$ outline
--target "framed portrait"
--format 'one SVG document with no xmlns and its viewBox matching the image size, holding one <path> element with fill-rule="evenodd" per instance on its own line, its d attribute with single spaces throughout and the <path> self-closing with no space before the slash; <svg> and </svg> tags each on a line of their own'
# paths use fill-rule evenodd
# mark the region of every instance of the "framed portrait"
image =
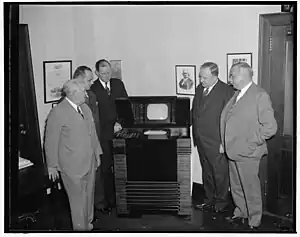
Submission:
<svg viewBox="0 0 300 237">
<path fill-rule="evenodd" d="M 175 66 L 176 84 L 176 94 L 187 95 L 195 95 L 196 83 L 196 66 L 192 65 L 177 65 Z"/>
<path fill-rule="evenodd" d="M 44 103 L 51 103 L 56 102 L 61 98 L 63 85 L 66 81 L 71 79 L 72 73 L 72 61 L 70 60 L 63 60 L 59 61 L 45 61 L 43 62 L 44 84 Z"/>
<path fill-rule="evenodd" d="M 237 63 L 240 62 L 245 62 L 249 64 L 252 68 L 252 53 L 228 53 L 227 56 L 227 81 L 228 83 L 229 76 L 229 72 L 231 68 L 232 65 Z"/>
<path fill-rule="evenodd" d="M 121 60 L 110 60 L 112 71 L 112 78 L 116 78 L 122 80 L 122 64 Z"/>
</svg>

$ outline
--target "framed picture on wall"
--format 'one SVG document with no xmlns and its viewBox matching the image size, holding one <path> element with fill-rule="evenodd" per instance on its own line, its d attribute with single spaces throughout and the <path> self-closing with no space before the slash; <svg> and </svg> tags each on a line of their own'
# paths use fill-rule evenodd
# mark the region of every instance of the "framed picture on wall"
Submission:
<svg viewBox="0 0 300 237">
<path fill-rule="evenodd" d="M 177 65 L 175 66 L 176 86 L 176 93 L 180 95 L 195 95 L 196 81 L 196 66 L 192 65 Z"/>
<path fill-rule="evenodd" d="M 229 76 L 229 72 L 231 68 L 232 65 L 237 63 L 240 62 L 245 62 L 249 64 L 252 68 L 252 53 L 228 53 L 227 56 L 227 84 L 228 82 Z"/>
<path fill-rule="evenodd" d="M 44 85 L 44 103 L 50 103 L 57 102 L 61 97 L 63 84 L 67 81 L 71 79 L 72 71 L 72 61 L 70 60 L 62 60 L 58 61 L 44 61 L 43 63 Z"/>
<path fill-rule="evenodd" d="M 52 107 L 53 109 L 56 105 L 57 107 L 58 102 L 54 102 L 53 104 L 52 102 Z"/>
<path fill-rule="evenodd" d="M 122 61 L 120 60 L 110 60 L 112 71 L 112 78 L 116 78 L 122 80 Z"/>
</svg>

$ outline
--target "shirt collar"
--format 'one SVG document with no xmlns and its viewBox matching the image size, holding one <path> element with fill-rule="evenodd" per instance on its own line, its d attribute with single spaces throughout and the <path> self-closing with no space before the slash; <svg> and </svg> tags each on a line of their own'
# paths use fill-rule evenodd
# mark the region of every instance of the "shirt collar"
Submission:
<svg viewBox="0 0 300 237">
<path fill-rule="evenodd" d="M 99 78 L 100 83 L 102 84 L 103 88 L 106 88 L 106 83 L 104 82 Z M 107 86 L 110 90 L 110 81 L 108 81 Z"/>
<path fill-rule="evenodd" d="M 253 82 L 252 81 L 248 83 L 245 87 L 240 90 L 239 97 L 240 97 L 246 93 L 246 92 L 252 84 Z"/>
<path fill-rule="evenodd" d="M 75 110 L 76 111 L 77 111 L 77 107 L 79 107 L 81 110 L 80 106 L 77 106 L 76 104 L 66 97 L 66 99 L 72 106 Z"/>
</svg>

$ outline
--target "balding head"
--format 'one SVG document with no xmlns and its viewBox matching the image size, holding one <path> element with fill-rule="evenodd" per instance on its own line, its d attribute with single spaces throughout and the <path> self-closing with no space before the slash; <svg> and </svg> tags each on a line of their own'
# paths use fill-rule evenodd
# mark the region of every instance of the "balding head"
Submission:
<svg viewBox="0 0 300 237">
<path fill-rule="evenodd" d="M 200 67 L 199 77 L 201 85 L 206 88 L 209 88 L 217 82 L 218 78 L 219 69 L 217 64 L 212 62 L 206 62 L 200 66 Z"/>
<path fill-rule="evenodd" d="M 85 102 L 85 84 L 82 80 L 78 79 L 72 79 L 74 80 L 70 80 L 63 84 L 63 91 L 68 99 L 69 99 L 76 104 L 79 105 Z"/>
<path fill-rule="evenodd" d="M 233 65 L 232 66 L 230 70 L 229 77 L 229 81 L 236 89 L 240 90 L 245 87 L 248 83 L 252 81 L 253 73 L 253 71 L 249 64 L 248 64 L 244 62 L 240 62 Z"/>
<path fill-rule="evenodd" d="M 77 79 L 83 81 L 85 85 L 84 88 L 88 91 L 93 83 L 93 73 L 92 71 L 89 67 L 85 66 L 80 66 L 76 68 L 73 75 L 73 79 Z"/>
<path fill-rule="evenodd" d="M 230 68 L 237 68 L 240 72 L 242 74 L 251 78 L 253 77 L 253 71 L 249 64 L 244 62 L 240 62 L 238 63 L 237 63 L 231 66 L 233 67 Z"/>
</svg>

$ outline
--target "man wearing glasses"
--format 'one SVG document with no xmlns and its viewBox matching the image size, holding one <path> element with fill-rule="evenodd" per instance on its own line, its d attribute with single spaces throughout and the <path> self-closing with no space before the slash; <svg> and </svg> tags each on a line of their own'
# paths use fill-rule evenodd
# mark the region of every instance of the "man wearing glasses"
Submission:
<svg viewBox="0 0 300 237">
<path fill-rule="evenodd" d="M 108 60 L 102 59 L 97 61 L 95 65 L 96 70 L 95 73 L 98 77 L 98 78 L 91 87 L 92 92 L 95 94 L 98 102 L 100 126 L 100 143 L 103 150 L 103 153 L 101 157 L 101 164 L 96 173 L 95 196 L 95 210 L 104 213 L 110 213 L 111 209 L 115 206 L 114 179 L 112 168 L 113 163 L 111 147 L 111 141 L 113 138 L 114 133 L 122 129 L 121 125 L 117 121 L 117 116 L 115 102 L 115 98 L 128 97 L 124 84 L 120 79 L 111 78 L 112 71 L 110 62 Z"/>
</svg>

